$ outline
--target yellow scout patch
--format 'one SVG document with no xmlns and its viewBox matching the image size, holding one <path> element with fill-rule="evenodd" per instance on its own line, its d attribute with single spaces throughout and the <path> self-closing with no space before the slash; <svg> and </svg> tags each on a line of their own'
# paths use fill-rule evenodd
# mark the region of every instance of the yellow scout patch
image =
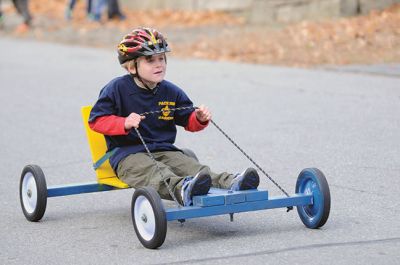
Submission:
<svg viewBox="0 0 400 265">
<path fill-rule="evenodd" d="M 159 102 L 158 103 L 159 106 L 164 106 L 161 109 L 162 113 L 163 114 L 158 117 L 158 119 L 169 121 L 168 120 L 173 120 L 173 116 L 170 116 L 172 112 L 171 111 L 170 107 L 174 108 L 175 106 L 175 102 L 163 101 Z"/>
</svg>

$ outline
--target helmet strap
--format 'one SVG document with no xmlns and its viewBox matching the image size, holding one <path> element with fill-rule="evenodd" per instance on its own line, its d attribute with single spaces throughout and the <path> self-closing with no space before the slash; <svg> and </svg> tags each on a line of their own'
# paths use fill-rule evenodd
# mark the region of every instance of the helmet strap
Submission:
<svg viewBox="0 0 400 265">
<path fill-rule="evenodd" d="M 139 76 L 137 62 L 135 59 L 134 63 L 135 67 L 135 73 L 130 73 L 130 74 L 133 79 L 138 81 L 143 85 L 145 89 L 153 93 L 154 94 L 156 94 L 158 87 L 158 83 L 153 89 L 148 86 L 146 82 L 144 82 L 140 75 Z"/>
</svg>

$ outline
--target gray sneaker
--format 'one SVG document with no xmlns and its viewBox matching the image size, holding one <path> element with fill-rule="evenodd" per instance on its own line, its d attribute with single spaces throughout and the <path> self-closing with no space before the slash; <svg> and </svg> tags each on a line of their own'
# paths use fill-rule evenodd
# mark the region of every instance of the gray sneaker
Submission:
<svg viewBox="0 0 400 265">
<path fill-rule="evenodd" d="M 259 183 L 259 176 L 257 172 L 254 168 L 248 168 L 241 173 L 236 175 L 232 180 L 230 189 L 234 191 L 244 190 L 255 189 L 258 187 Z"/>
<path fill-rule="evenodd" d="M 189 206 L 193 204 L 192 200 L 193 196 L 202 195 L 206 195 L 210 189 L 211 185 L 211 178 L 209 174 L 209 170 L 203 169 L 194 176 L 195 177 L 191 176 L 185 178 L 182 186 L 181 195 L 182 201 L 184 206 Z"/>
</svg>

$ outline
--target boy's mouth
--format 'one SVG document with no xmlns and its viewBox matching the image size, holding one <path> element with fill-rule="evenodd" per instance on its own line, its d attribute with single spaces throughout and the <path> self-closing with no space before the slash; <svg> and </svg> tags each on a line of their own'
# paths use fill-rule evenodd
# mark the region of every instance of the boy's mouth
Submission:
<svg viewBox="0 0 400 265">
<path fill-rule="evenodd" d="M 160 74 L 164 71 L 158 71 L 153 74 Z"/>
</svg>

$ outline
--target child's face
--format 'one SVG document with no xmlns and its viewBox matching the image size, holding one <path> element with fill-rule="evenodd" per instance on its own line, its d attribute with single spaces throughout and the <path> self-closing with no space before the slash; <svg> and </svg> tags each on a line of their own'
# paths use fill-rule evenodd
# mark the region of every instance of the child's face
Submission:
<svg viewBox="0 0 400 265">
<path fill-rule="evenodd" d="M 166 72 L 166 64 L 165 55 L 164 53 L 162 54 L 155 54 L 157 55 L 139 57 L 137 60 L 138 73 L 142 80 L 151 86 L 155 85 L 163 80 L 165 76 Z"/>
</svg>

